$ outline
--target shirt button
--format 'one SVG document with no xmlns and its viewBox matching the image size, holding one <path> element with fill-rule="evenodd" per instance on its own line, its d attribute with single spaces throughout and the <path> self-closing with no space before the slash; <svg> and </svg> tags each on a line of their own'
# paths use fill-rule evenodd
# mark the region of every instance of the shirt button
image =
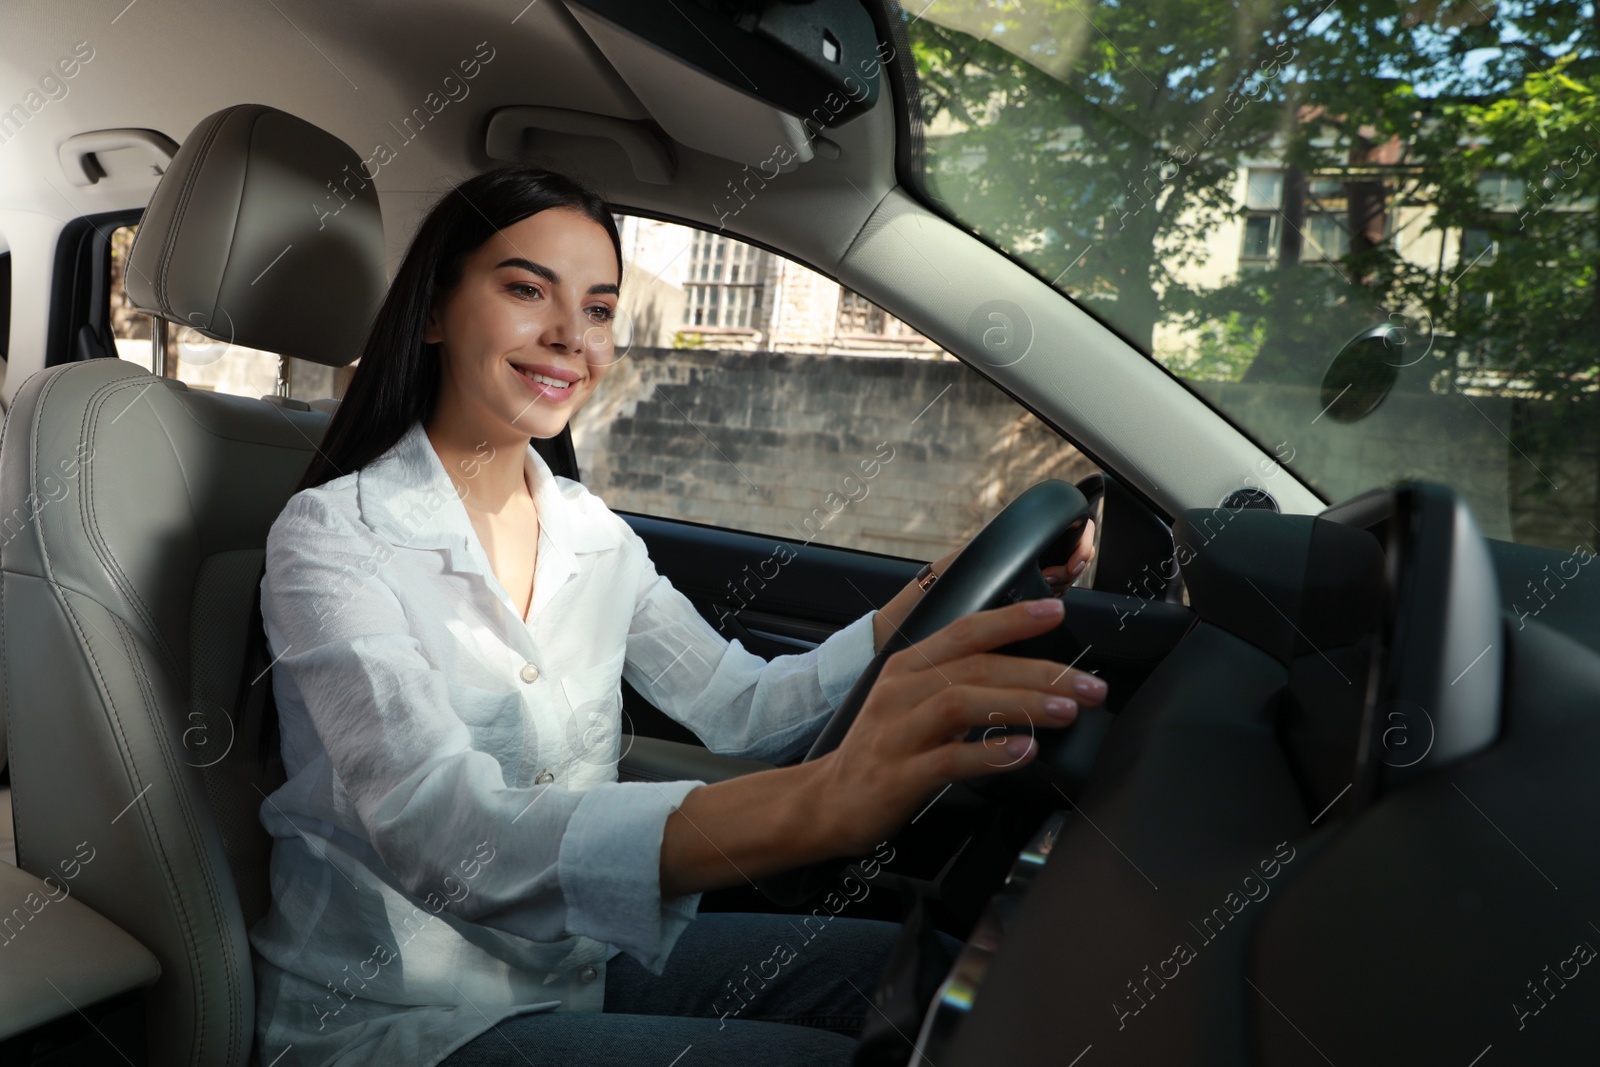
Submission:
<svg viewBox="0 0 1600 1067">
<path fill-rule="evenodd" d="M 547 784 L 551 783 L 555 780 L 555 776 L 547 770 L 540 772 L 535 779 L 535 784 Z"/>
<path fill-rule="evenodd" d="M 539 676 L 539 670 L 536 665 L 529 663 L 523 666 L 520 671 L 521 680 L 527 683 L 531 683 L 537 680 Z"/>
<path fill-rule="evenodd" d="M 578 977 L 580 982 L 587 983 L 593 981 L 597 976 L 597 967 L 585 964 L 578 972 Z"/>
</svg>

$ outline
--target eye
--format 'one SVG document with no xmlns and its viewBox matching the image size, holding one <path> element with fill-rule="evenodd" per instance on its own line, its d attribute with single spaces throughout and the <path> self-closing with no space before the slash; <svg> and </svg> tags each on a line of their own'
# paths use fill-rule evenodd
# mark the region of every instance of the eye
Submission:
<svg viewBox="0 0 1600 1067">
<path fill-rule="evenodd" d="M 593 321 L 600 323 L 607 323 L 613 320 L 615 316 L 615 310 L 604 305 L 598 305 L 587 309 Z"/>
<path fill-rule="evenodd" d="M 530 299 L 534 297 L 542 295 L 541 290 L 536 286 L 532 284 L 523 282 L 516 282 L 508 285 L 507 289 L 524 299 Z"/>
</svg>

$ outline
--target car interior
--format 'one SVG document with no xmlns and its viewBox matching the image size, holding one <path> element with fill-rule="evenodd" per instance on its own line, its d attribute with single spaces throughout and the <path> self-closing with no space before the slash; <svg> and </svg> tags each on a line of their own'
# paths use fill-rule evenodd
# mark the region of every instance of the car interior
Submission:
<svg viewBox="0 0 1600 1067">
<path fill-rule="evenodd" d="M 893 860 L 828 863 L 705 896 L 701 910 L 832 911 L 842 877 L 872 885 L 849 914 L 903 921 L 902 946 L 875 992 L 856 1064 L 1583 1063 L 1600 1031 L 1585 965 L 1598 942 L 1600 800 L 1590 785 L 1600 718 L 1600 580 L 1557 548 L 1486 535 L 1468 500 L 1440 479 L 1393 479 L 1335 498 L 1252 427 L 1140 351 L 1111 320 L 958 219 L 907 176 L 918 125 L 905 79 L 919 12 L 888 2 L 642 4 L 619 0 L 407 0 L 387 5 L 65 5 L 23 0 L 0 13 L 0 92 L 15 95 L 82 40 L 81 72 L 0 143 L 0 401 L 0 727 L 16 862 L 0 864 L 0 1063 L 269 1065 L 280 1051 L 257 1048 L 249 930 L 270 904 L 261 800 L 283 780 L 258 603 L 266 535 L 316 451 L 338 397 L 295 395 L 292 375 L 347 373 L 422 212 L 455 181 L 514 159 L 588 177 L 621 212 L 724 233 L 805 265 L 913 326 L 1098 468 L 1076 484 L 1048 478 L 988 511 L 979 531 L 857 683 L 805 759 L 824 755 L 847 731 L 887 656 L 968 613 L 1049 592 L 1038 573 L 1095 521 L 1098 556 L 1053 632 L 1002 651 L 1082 666 L 1109 680 L 1109 703 L 1041 743 L 1033 766 L 951 787 L 892 839 Z M 750 607 L 727 613 L 725 591 L 772 553 L 773 535 L 620 509 L 662 573 L 729 637 L 768 657 L 810 648 L 910 582 L 924 559 L 807 542 Z M 164 371 L 166 331 L 151 332 L 151 367 L 120 357 L 109 314 L 113 229 L 138 224 L 123 276 L 133 308 L 222 342 L 280 354 L 277 387 L 257 397 L 195 387 Z M 719 781 L 767 766 L 714 754 L 628 686 L 622 779 Z M 403 143 L 391 124 L 474 56 L 471 90 Z M 996 358 L 992 330 L 998 306 L 1028 328 L 1029 358 Z M 571 429 L 533 444 L 555 473 L 583 482 Z M 1554 571 L 1564 591 L 1532 620 L 1511 605 Z M 937 928 L 965 943 L 953 960 L 930 934 Z M 400 143 L 374 172 L 369 142 Z"/>
</svg>

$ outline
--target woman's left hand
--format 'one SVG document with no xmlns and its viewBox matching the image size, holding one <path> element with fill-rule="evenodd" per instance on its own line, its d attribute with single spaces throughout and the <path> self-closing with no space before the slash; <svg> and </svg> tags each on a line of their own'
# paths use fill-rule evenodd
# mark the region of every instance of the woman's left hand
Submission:
<svg viewBox="0 0 1600 1067">
<path fill-rule="evenodd" d="M 1093 559 L 1096 553 L 1094 545 L 1095 523 L 1089 520 L 1077 547 L 1071 557 L 1063 564 L 1043 568 L 1041 572 L 1049 586 L 1053 595 L 1058 596 L 1065 592 Z M 873 625 L 875 651 L 881 650 L 889 635 L 897 629 L 924 593 L 916 582 L 911 582 L 875 614 Z M 959 548 L 932 562 L 934 575 L 942 574 L 959 553 Z"/>
<path fill-rule="evenodd" d="M 1058 596 L 1067 590 L 1095 557 L 1096 553 L 1094 538 L 1095 524 L 1091 518 L 1086 524 L 1084 532 L 1077 547 L 1069 560 L 1064 564 L 1044 568 L 1041 572 L 1050 586 L 1053 594 Z"/>
</svg>

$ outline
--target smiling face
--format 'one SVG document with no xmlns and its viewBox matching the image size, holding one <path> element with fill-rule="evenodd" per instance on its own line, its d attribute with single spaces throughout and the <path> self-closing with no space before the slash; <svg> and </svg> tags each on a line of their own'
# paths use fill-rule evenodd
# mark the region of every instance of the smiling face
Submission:
<svg viewBox="0 0 1600 1067">
<path fill-rule="evenodd" d="M 554 437 L 589 397 L 615 357 L 610 331 L 618 300 L 618 267 L 615 249 L 605 228 L 577 210 L 558 208 L 542 211 L 495 233 L 464 262 L 458 284 L 434 304 L 423 340 L 440 343 L 441 375 L 436 416 L 464 420 L 491 437 Z"/>
</svg>

